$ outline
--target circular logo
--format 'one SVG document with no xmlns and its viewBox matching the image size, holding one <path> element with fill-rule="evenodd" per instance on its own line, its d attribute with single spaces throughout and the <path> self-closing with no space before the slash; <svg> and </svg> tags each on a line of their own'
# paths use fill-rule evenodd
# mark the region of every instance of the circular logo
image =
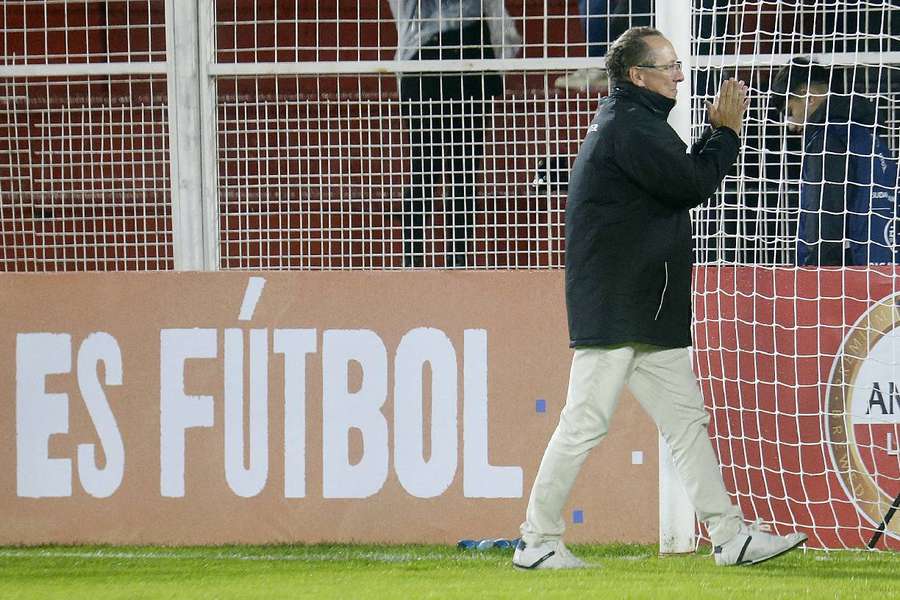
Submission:
<svg viewBox="0 0 900 600">
<path fill-rule="evenodd" d="M 825 429 L 833 466 L 847 495 L 861 516 L 876 527 L 881 524 L 900 488 L 900 367 L 900 293 L 881 300 L 860 317 L 847 334 L 834 360 L 826 394 Z M 900 519 L 892 519 L 885 531 L 886 535 L 900 539 Z"/>
</svg>

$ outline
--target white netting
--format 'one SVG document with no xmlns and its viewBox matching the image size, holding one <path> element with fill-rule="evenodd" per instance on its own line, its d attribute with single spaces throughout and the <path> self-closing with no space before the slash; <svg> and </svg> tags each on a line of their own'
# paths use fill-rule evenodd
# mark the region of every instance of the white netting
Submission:
<svg viewBox="0 0 900 600">
<path fill-rule="evenodd" d="M 896 394 L 900 356 L 895 334 L 900 317 L 896 310 L 898 275 L 892 263 L 896 209 L 896 152 L 900 144 L 897 125 L 900 91 L 900 3 L 879 1 L 737 2 L 717 0 L 695 6 L 694 136 L 700 134 L 703 101 L 713 97 L 722 79 L 735 73 L 751 85 L 752 99 L 740 163 L 711 203 L 695 212 L 695 235 L 698 266 L 695 275 L 695 354 L 703 391 L 713 415 L 711 428 L 728 486 L 747 516 L 774 523 L 777 530 L 807 532 L 814 547 L 865 547 L 900 490 L 900 396 Z M 811 56 L 823 66 L 814 73 L 796 61 L 790 71 L 805 80 L 792 100 L 807 102 L 806 90 L 829 103 L 826 113 L 811 113 L 829 115 L 823 124 L 807 122 L 803 133 L 788 131 L 778 99 L 770 90 L 778 72 L 798 56 Z M 900 548 L 900 522 L 894 519 L 878 547 Z M 814 78 L 825 73 L 827 92 L 820 93 Z M 886 214 L 882 222 L 871 221 L 880 203 Z"/>
<path fill-rule="evenodd" d="M 475 19 L 464 2 L 423 2 L 420 17 L 404 20 L 401 27 L 422 45 L 420 55 L 398 50 L 398 25 L 388 0 L 367 3 L 249 2 L 217 0 L 215 18 L 221 268 L 381 269 L 414 266 L 429 268 L 560 268 L 563 264 L 564 185 L 534 185 L 536 177 L 564 179 L 596 105 L 599 89 L 563 90 L 553 84 L 569 71 L 559 59 L 603 54 L 611 34 L 633 23 L 651 21 L 652 1 L 634 1 L 635 14 L 616 15 L 614 24 L 601 20 L 589 49 L 578 1 L 506 1 L 507 14 Z M 465 33 L 428 40 L 442 18 L 461 20 Z M 543 61 L 524 71 L 510 57 Z M 422 60 L 425 74 L 395 60 Z M 502 35 L 491 37 L 489 30 L 496 24 Z"/>
<path fill-rule="evenodd" d="M 411 143 L 403 112 L 411 105 L 398 97 L 395 77 L 371 75 L 345 78 L 327 77 L 260 78 L 249 80 L 219 80 L 219 173 L 222 268 L 400 268 L 404 266 L 404 221 L 414 216 L 403 196 L 410 186 Z M 529 267 L 562 267 L 564 198 L 557 186 L 533 186 L 537 163 L 548 158 L 566 164 L 577 151 L 580 135 L 596 104 L 594 100 L 549 96 L 543 91 L 544 75 L 507 74 L 507 95 L 485 102 L 470 101 L 455 130 L 427 131 L 432 144 L 457 145 L 456 155 L 442 158 L 426 190 L 436 195 L 424 208 L 428 215 L 421 225 L 421 267 L 449 267 L 446 251 L 454 242 L 455 225 L 467 217 L 472 228 L 465 240 L 468 268 Z M 451 189 L 465 184 L 466 168 L 473 174 L 471 206 L 455 205 Z M 462 138 L 475 119 L 482 122 L 481 135 Z M 431 101 L 416 108 L 440 114 L 438 103 Z M 437 116 L 427 126 L 439 127 Z M 541 83 L 541 92 L 527 87 Z M 513 92 L 511 82 L 520 84 Z"/>
<path fill-rule="evenodd" d="M 347 62 L 389 60 L 395 57 L 398 38 L 391 4 L 410 6 L 410 2 L 398 0 L 373 0 L 364 2 L 285 0 L 254 2 L 243 0 L 216 0 L 216 60 L 220 63 L 263 62 L 317 62 L 340 61 Z M 523 39 L 522 43 L 505 48 L 526 58 L 603 56 L 610 40 L 633 24 L 646 24 L 651 21 L 654 9 L 654 0 L 579 1 L 575 0 L 507 0 L 505 4 L 510 18 L 502 27 L 514 27 Z M 489 8 L 496 0 L 424 0 L 422 13 L 412 21 L 411 29 L 422 34 L 432 31 L 442 19 L 470 19 L 464 5 L 484 2 L 487 24 L 500 28 L 503 19 Z"/>
<path fill-rule="evenodd" d="M 3 0 L 0 4 L 0 45 L 3 49 L 3 65 L 71 64 L 113 62 L 162 61 L 166 59 L 164 2 L 159 0 Z"/>
<path fill-rule="evenodd" d="M 166 61 L 164 9 L 163 0 L 117 1 L 1 0 L 0 5 L 0 46 L 4 50 L 0 71 L 0 271 L 152 270 L 172 268 L 172 222 L 170 200 L 168 98 L 164 64 L 153 74 L 128 73 L 130 65 Z"/>
<path fill-rule="evenodd" d="M 46 78 L 0 79 L 0 235 L 3 239 L 0 270 L 13 271 L 154 270 L 172 268 L 171 209 L 169 199 L 168 129 L 164 79 L 94 77 L 53 80 Z"/>
</svg>

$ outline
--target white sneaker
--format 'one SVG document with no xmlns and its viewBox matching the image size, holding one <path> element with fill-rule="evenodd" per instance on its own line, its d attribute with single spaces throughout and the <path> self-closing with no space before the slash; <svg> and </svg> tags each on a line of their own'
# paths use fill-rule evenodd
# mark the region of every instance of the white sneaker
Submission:
<svg viewBox="0 0 900 600">
<path fill-rule="evenodd" d="M 527 545 L 524 541 L 520 540 L 513 557 L 513 566 L 522 569 L 569 569 L 583 568 L 588 565 L 573 555 L 565 546 L 561 540 L 534 545 Z"/>
<path fill-rule="evenodd" d="M 795 533 L 784 536 L 774 535 L 763 531 L 763 527 L 758 522 L 750 525 L 742 524 L 740 531 L 734 538 L 724 544 L 714 548 L 715 564 L 721 566 L 755 565 L 779 556 L 797 547 L 807 541 L 807 534 Z"/>
<path fill-rule="evenodd" d="M 608 80 L 606 71 L 598 68 L 590 68 L 588 69 L 583 69 L 568 73 L 557 78 L 554 82 L 556 88 L 596 92 L 608 86 Z"/>
</svg>

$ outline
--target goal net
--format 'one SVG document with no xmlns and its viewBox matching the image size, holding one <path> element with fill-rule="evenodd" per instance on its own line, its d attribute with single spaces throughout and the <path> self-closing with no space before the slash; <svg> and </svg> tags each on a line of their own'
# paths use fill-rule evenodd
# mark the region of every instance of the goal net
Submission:
<svg viewBox="0 0 900 600">
<path fill-rule="evenodd" d="M 898 127 L 900 96 L 900 2 L 835 0 L 795 2 L 711 0 L 694 4 L 693 61 L 693 136 L 698 137 L 704 122 L 704 101 L 713 99 L 723 78 L 735 75 L 749 83 L 752 92 L 741 159 L 711 203 L 695 211 L 695 360 L 703 391 L 712 415 L 711 431 L 728 486 L 746 515 L 774 524 L 776 530 L 807 532 L 814 547 L 857 548 L 867 545 L 900 491 L 900 355 L 897 271 L 895 267 Z M 900 548 L 900 521 L 892 520 L 877 547 Z"/>
</svg>

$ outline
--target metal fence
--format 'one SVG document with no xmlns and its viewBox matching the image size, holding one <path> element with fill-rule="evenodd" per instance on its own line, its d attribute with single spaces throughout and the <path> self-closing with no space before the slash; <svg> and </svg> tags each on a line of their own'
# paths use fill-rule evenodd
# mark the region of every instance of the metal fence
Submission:
<svg viewBox="0 0 900 600">
<path fill-rule="evenodd" d="M 486 12 L 485 23 L 515 31 L 473 58 L 460 41 L 456 57 L 433 60 L 398 55 L 397 23 L 388 0 L 309 2 L 297 0 L 137 0 L 107 1 L 1 0 L 0 41 L 5 53 L 0 66 L 0 269 L 7 271 L 233 269 L 561 268 L 564 262 L 565 177 L 605 85 L 578 88 L 576 78 L 599 66 L 610 38 L 629 25 L 653 23 L 665 31 L 688 60 L 691 91 L 677 126 L 683 137 L 698 137 L 704 125 L 703 102 L 713 97 L 723 76 L 735 72 L 751 83 L 753 97 L 740 164 L 714 199 L 694 214 L 697 261 L 791 265 L 796 235 L 799 141 L 785 132 L 766 95 L 771 73 L 799 53 L 842 67 L 836 74 L 876 101 L 896 147 L 899 6 L 895 2 L 682 0 L 676 3 L 612 2 L 612 15 L 581 15 L 578 0 L 506 0 L 507 16 Z M 475 97 L 410 95 L 408 90 L 438 81 L 446 88 L 453 81 L 477 80 Z M 496 74 L 503 84 L 488 90 Z M 427 29 L 428 18 L 412 24 Z"/>
</svg>

